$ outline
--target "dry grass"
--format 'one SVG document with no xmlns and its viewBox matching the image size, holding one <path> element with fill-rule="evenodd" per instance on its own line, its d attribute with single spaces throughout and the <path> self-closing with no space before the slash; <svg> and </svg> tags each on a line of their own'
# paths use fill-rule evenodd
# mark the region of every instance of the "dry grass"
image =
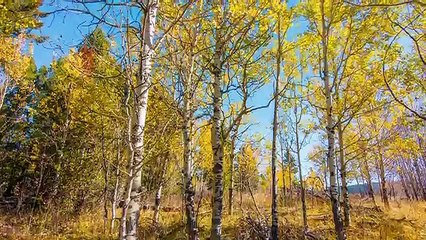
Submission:
<svg viewBox="0 0 426 240">
<path fill-rule="evenodd" d="M 390 239 L 413 240 L 426 239 L 426 202 L 391 202 L 391 210 L 378 211 L 373 208 L 371 203 L 358 199 L 352 199 L 352 220 L 347 232 L 349 239 Z M 103 220 L 101 211 L 84 212 L 77 217 L 60 214 L 53 214 L 54 212 L 37 214 L 32 217 L 26 216 L 19 217 L 6 214 L 0 214 L 0 239 L 100 239 L 115 239 L 116 236 L 103 233 Z M 255 208 L 251 199 L 245 198 L 242 204 L 244 211 L 237 210 L 233 216 L 224 213 L 223 226 L 224 239 L 254 239 L 249 230 L 254 229 L 253 223 L 261 227 L 269 217 L 269 207 L 263 194 L 262 201 L 257 201 L 259 212 Z M 141 239 L 185 239 L 184 229 L 181 212 L 162 212 L 161 217 L 161 223 L 157 226 L 152 225 L 152 211 L 146 211 L 142 213 L 140 230 Z M 334 232 L 331 211 L 328 202 L 308 199 L 308 214 L 309 232 L 318 239 L 334 239 Z M 291 207 L 279 208 L 280 220 L 280 234 L 288 239 L 300 239 L 302 217 L 299 204 L 293 202 Z M 200 239 L 208 239 L 210 224 L 210 213 L 206 203 L 201 209 L 199 218 Z M 235 207 L 239 208 L 238 200 Z M 262 198 L 256 195 L 256 199 Z"/>
</svg>

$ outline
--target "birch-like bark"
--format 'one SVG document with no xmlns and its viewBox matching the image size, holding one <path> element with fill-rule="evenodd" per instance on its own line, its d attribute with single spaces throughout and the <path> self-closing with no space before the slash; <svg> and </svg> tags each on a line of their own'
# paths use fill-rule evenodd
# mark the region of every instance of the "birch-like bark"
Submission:
<svg viewBox="0 0 426 240">
<path fill-rule="evenodd" d="M 191 43 L 189 47 L 189 56 L 187 68 L 187 74 L 184 74 L 183 78 L 183 124 L 182 128 L 183 144 L 183 158 L 184 162 L 183 171 L 183 193 L 186 221 L 186 231 L 190 240 L 195 240 L 199 239 L 198 234 L 198 230 L 196 226 L 197 220 L 194 196 L 195 198 L 195 190 L 192 182 L 193 178 L 193 133 L 194 111 L 194 98 L 197 88 L 197 83 L 195 79 L 195 65 L 197 58 L 197 56 L 194 51 L 198 43 L 198 37 L 201 25 L 199 18 L 194 29 L 193 35 L 191 39 Z M 203 2 L 199 2 L 197 8 L 201 11 L 203 6 Z"/>
<path fill-rule="evenodd" d="M 0 88 L 0 109 L 1 109 L 4 103 L 5 98 L 6 96 L 7 90 L 8 92 L 8 86 L 10 81 L 8 76 L 5 74 L 3 82 L 1 87 Z"/>
<path fill-rule="evenodd" d="M 155 196 L 154 205 L 153 221 L 154 225 L 157 225 L 159 222 L 159 216 L 161 204 L 161 200 L 163 184 L 161 180 L 160 186 L 158 188 Z"/>
<path fill-rule="evenodd" d="M 170 152 L 166 151 L 163 156 L 163 157 L 160 158 L 161 171 L 158 177 L 159 181 L 159 185 L 156 192 L 154 203 L 153 223 L 156 225 L 159 223 L 159 215 L 161 207 L 162 190 L 165 182 L 165 178 L 167 171 L 168 163 L 170 160 Z"/>
<path fill-rule="evenodd" d="M 419 197 L 418 192 L 419 194 L 417 187 L 415 179 L 412 173 L 413 172 L 407 172 L 408 177 L 409 177 L 412 193 L 416 201 L 419 201 Z"/>
<path fill-rule="evenodd" d="M 217 23 L 215 41 L 215 50 L 213 58 L 213 102 L 212 135 L 213 167 L 213 179 L 212 212 L 212 220 L 210 238 L 212 240 L 218 240 L 222 239 L 222 219 L 223 197 L 223 142 L 221 129 L 222 123 L 222 94 L 221 90 L 222 80 L 222 58 L 224 51 L 224 46 L 222 36 L 222 28 L 221 24 L 223 19 L 222 13 L 218 13 L 218 17 L 216 15 Z M 223 9 L 223 1 L 216 1 L 215 4 L 219 4 L 221 9 Z"/>
<path fill-rule="evenodd" d="M 368 164 L 366 160 L 364 160 L 363 165 L 364 165 L 366 178 L 368 190 L 368 194 L 371 199 L 372 200 L 375 207 L 377 208 L 377 205 L 375 200 L 374 191 L 372 184 L 371 176 L 370 174 L 370 170 Z"/>
<path fill-rule="evenodd" d="M 115 178 L 113 194 L 112 199 L 111 214 L 110 233 L 114 232 L 116 217 L 116 212 L 118 196 L 119 187 L 120 179 L 120 164 L 121 156 L 120 139 L 118 139 L 117 142 L 117 152 L 115 166 L 116 167 L 115 172 Z"/>
<path fill-rule="evenodd" d="M 383 191 L 381 183 L 380 170 L 379 161 L 376 157 L 375 162 L 376 165 L 375 166 L 376 173 L 378 177 L 378 181 L 379 187 L 380 197 L 382 200 L 383 202 Z"/>
<path fill-rule="evenodd" d="M 221 129 L 221 103 L 222 101 L 220 85 L 221 85 L 221 69 L 216 69 L 214 76 L 214 81 L 213 85 L 214 91 L 213 103 L 214 111 L 213 118 L 212 141 L 213 159 L 214 163 L 213 172 L 214 176 L 213 199 L 212 219 L 211 240 L 217 240 L 221 239 L 222 216 L 223 198 L 223 147 Z M 215 69 L 217 66 L 215 63 Z"/>
<path fill-rule="evenodd" d="M 326 192 L 328 188 L 328 184 L 327 171 L 328 164 L 326 160 L 328 159 L 324 159 L 323 161 L 324 165 L 324 180 L 325 186 L 325 190 Z"/>
<path fill-rule="evenodd" d="M 196 226 L 196 222 L 194 200 L 194 196 L 195 194 L 192 183 L 193 175 L 192 168 L 193 170 L 193 159 L 192 132 L 193 126 L 192 122 L 193 120 L 192 107 L 193 107 L 192 100 L 192 92 L 187 89 L 184 93 L 184 109 L 183 113 L 184 117 L 183 131 L 184 159 L 184 169 L 183 173 L 184 185 L 185 210 L 186 220 L 186 228 L 189 240 L 194 240 L 198 239 L 198 232 Z M 190 88 L 192 87 L 192 69 L 189 77 L 186 82 L 186 86 Z M 190 68 L 193 69 L 194 65 L 193 60 Z"/>
<path fill-rule="evenodd" d="M 340 214 L 340 208 L 338 200 L 336 173 L 335 150 L 335 128 L 332 113 L 332 98 L 330 82 L 329 76 L 328 55 L 328 40 L 329 26 L 326 22 L 324 8 L 324 0 L 321 0 L 320 4 L 322 21 L 322 50 L 323 72 L 323 78 L 325 87 L 326 103 L 326 119 L 327 127 L 326 125 L 328 146 L 327 153 L 327 157 L 328 167 L 330 175 L 330 196 L 334 222 L 336 235 L 338 240 L 345 240 L 346 236 L 342 220 Z"/>
<path fill-rule="evenodd" d="M 337 190 L 338 202 L 341 203 L 341 187 L 340 183 L 341 183 L 339 176 L 340 174 L 340 170 L 339 165 L 336 160 L 336 170 L 337 186 Z M 335 153 L 335 157 L 337 154 L 338 153 Z"/>
<path fill-rule="evenodd" d="M 126 240 L 134 240 L 138 239 L 137 232 L 139 221 L 141 205 L 142 181 L 142 159 L 144 140 L 143 142 L 143 137 L 148 104 L 148 94 L 151 83 L 152 60 L 154 52 L 153 45 L 155 30 L 155 26 L 159 4 L 159 0 L 145 0 L 145 11 L 143 20 L 142 45 L 142 51 L 140 55 L 140 66 L 137 85 L 135 89 L 135 101 L 136 119 L 132 137 L 133 137 L 134 155 L 133 164 L 134 172 L 130 195 L 129 210 L 126 231 Z"/>
<path fill-rule="evenodd" d="M 295 85 L 294 90 L 294 98 L 296 99 L 293 111 L 294 113 L 294 119 L 295 123 L 294 130 L 295 128 L 296 146 L 296 151 L 298 164 L 299 176 L 301 192 L 302 214 L 303 222 L 303 238 L 306 239 L 307 229 L 308 231 L 307 214 L 306 199 L 305 190 L 305 186 L 303 180 L 301 161 L 300 150 L 301 152 L 301 144 L 302 146 L 304 140 L 300 141 L 299 136 L 299 125 L 301 121 L 302 117 L 302 112 L 298 110 L 298 105 L 297 94 L 298 96 L 297 89 L 297 85 Z M 301 81 L 303 81 L 303 67 L 300 71 L 301 75 Z"/>
<path fill-rule="evenodd" d="M 350 224 L 350 207 L 349 196 L 346 178 L 346 166 L 344 149 L 343 130 L 341 122 L 339 120 L 338 126 L 338 130 L 339 152 L 340 170 L 342 185 L 343 204 L 344 218 L 344 223 L 347 228 Z"/>
<path fill-rule="evenodd" d="M 101 131 L 101 146 L 102 164 L 102 168 L 104 172 L 104 192 L 103 190 L 104 199 L 103 208 L 104 212 L 103 219 L 104 217 L 103 230 L 104 234 L 106 233 L 108 222 L 108 199 L 109 191 L 108 193 L 109 177 L 109 165 L 105 155 L 105 143 L 104 128 L 103 121 L 100 123 L 102 124 Z"/>
<path fill-rule="evenodd" d="M 404 175 L 405 174 L 401 171 L 399 171 L 399 175 L 400 175 L 403 188 L 405 194 L 408 200 L 411 200 L 411 198 L 408 187 L 407 186 L 406 181 Z"/>
<path fill-rule="evenodd" d="M 380 145 L 378 146 L 379 164 L 380 176 L 381 182 L 382 196 L 382 200 L 384 204 L 385 208 L 389 209 L 390 208 L 388 196 L 386 184 L 385 171 L 383 157 L 381 152 Z"/>
<path fill-rule="evenodd" d="M 123 201 L 122 212 L 120 220 L 119 237 L 120 240 L 126 240 L 126 232 L 128 207 L 131 199 L 132 182 L 134 170 L 133 163 L 134 155 L 134 149 L 132 141 L 132 129 L 134 118 L 134 114 L 132 114 L 130 105 L 129 100 L 130 102 L 130 96 L 129 92 L 127 92 L 124 105 L 125 105 L 127 120 L 127 139 L 128 145 L 129 157 L 127 165 L 128 166 L 128 170 L 125 189 L 123 196 Z M 131 87 L 132 76 L 127 76 L 127 88 Z"/>
<path fill-rule="evenodd" d="M 228 212 L 231 216 L 233 213 L 233 208 L 234 190 L 234 167 L 235 151 L 235 147 L 237 135 L 238 130 L 237 129 L 231 137 L 230 156 L 230 181 L 228 191 Z"/>
<path fill-rule="evenodd" d="M 271 240 L 278 240 L 278 222 L 277 199 L 277 177 L 276 173 L 277 151 L 277 142 L 278 120 L 278 103 L 279 99 L 278 95 L 279 91 L 279 85 L 281 69 L 281 33 L 280 29 L 281 27 L 280 12 L 278 12 L 278 47 L 277 51 L 276 74 L 276 78 L 274 90 L 274 99 L 273 122 L 272 150 L 271 155 L 272 153 L 271 159 L 272 181 L 271 185 L 272 195 L 271 213 L 272 217 L 271 234 Z"/>
<path fill-rule="evenodd" d="M 406 178 L 405 178 L 408 183 L 406 184 L 409 184 L 412 196 L 412 199 L 417 201 L 419 200 L 419 196 L 418 195 L 419 191 L 417 188 L 415 178 L 413 172 L 413 171 L 411 168 L 411 166 L 407 166 L 406 160 L 405 162 L 404 159 L 402 159 L 401 164 L 401 168 L 405 174 Z"/>
<path fill-rule="evenodd" d="M 296 147 L 298 164 L 299 176 L 300 183 L 301 189 L 301 197 L 302 207 L 303 227 L 303 238 L 306 239 L 307 229 L 308 231 L 307 214 L 306 200 L 305 193 L 305 187 L 303 182 L 302 171 L 301 161 L 300 150 L 300 146 L 298 126 L 300 122 L 300 117 L 298 120 L 297 111 L 297 105 L 294 109 L 295 116 L 296 120 L 295 127 Z"/>
<path fill-rule="evenodd" d="M 420 168 L 418 162 L 418 160 L 416 156 L 414 156 L 413 163 L 413 165 L 415 169 L 417 180 L 422 196 L 423 200 L 426 200 L 426 190 L 424 184 L 422 180 Z"/>
</svg>

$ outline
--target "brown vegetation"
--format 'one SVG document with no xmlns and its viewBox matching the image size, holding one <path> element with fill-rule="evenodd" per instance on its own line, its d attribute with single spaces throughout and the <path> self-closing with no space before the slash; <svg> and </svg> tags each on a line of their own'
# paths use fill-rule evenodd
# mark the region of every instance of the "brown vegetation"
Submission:
<svg viewBox="0 0 426 240">
<path fill-rule="evenodd" d="M 358 197 L 351 196 L 352 208 L 352 225 L 347 231 L 352 239 L 375 239 L 380 240 L 390 239 L 419 240 L 426 238 L 426 203 L 401 200 L 391 202 L 391 208 L 385 211 L 383 207 L 376 209 L 373 204 Z M 62 214 L 55 215 L 53 212 L 39 213 L 33 215 L 25 214 L 14 215 L 2 211 L 0 216 L 0 239 L 20 239 L 25 240 L 40 239 L 116 239 L 116 236 L 103 233 L 103 224 L 100 220 L 101 209 L 83 211 L 79 216 L 73 216 Z M 261 213 L 257 213 L 251 201 L 245 201 L 242 211 L 237 207 L 233 215 L 224 214 L 224 226 L 223 233 L 225 239 L 267 239 L 269 232 L 268 218 L 269 214 L 269 206 L 260 205 Z M 151 219 L 153 213 L 151 209 L 144 210 L 141 217 L 140 234 L 141 239 L 186 239 L 181 209 L 177 207 L 170 207 L 177 203 L 166 202 L 160 214 L 161 218 L 160 225 L 153 225 Z M 332 239 L 334 235 L 334 228 L 331 211 L 328 201 L 318 200 L 312 205 L 312 201 L 308 201 L 308 221 L 309 229 L 306 239 Z M 288 239 L 302 239 L 303 221 L 300 211 L 300 203 L 294 202 L 292 207 L 280 207 L 278 212 L 279 216 L 279 235 Z M 206 201 L 199 215 L 199 227 L 201 239 L 208 239 L 211 211 L 203 212 L 209 205 Z M 257 194 L 256 199 L 263 199 L 262 194 Z"/>
</svg>

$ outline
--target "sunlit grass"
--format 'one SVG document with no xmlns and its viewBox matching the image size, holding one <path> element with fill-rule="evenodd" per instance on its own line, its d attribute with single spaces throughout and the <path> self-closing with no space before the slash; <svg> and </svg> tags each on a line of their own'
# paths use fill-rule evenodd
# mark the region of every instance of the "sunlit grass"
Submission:
<svg viewBox="0 0 426 240">
<path fill-rule="evenodd" d="M 79 217 L 54 212 L 34 214 L 32 218 L 23 215 L 19 217 L 5 214 L 0 216 L 0 239 L 112 239 L 117 239 L 118 220 L 113 234 L 109 234 L 109 220 L 104 232 L 103 214 L 101 210 L 83 212 Z M 381 211 L 375 210 L 370 202 L 353 198 L 351 212 L 351 226 L 346 230 L 350 239 L 405 239 L 409 240 L 426 239 L 426 202 L 391 202 L 391 209 L 385 211 L 378 201 Z M 269 219 L 270 205 L 260 199 L 257 203 L 259 211 L 254 207 L 253 199 L 245 198 L 241 205 L 237 202 L 234 214 L 230 215 L 224 210 L 223 225 L 224 239 L 247 239 L 247 231 L 244 219 L 248 216 L 259 221 Z M 162 212 L 159 225 L 154 226 L 152 219 L 153 214 L 151 210 L 142 212 L 140 226 L 141 239 L 185 239 L 185 230 L 181 212 L 177 208 L 170 212 Z M 308 218 L 309 232 L 318 239 L 334 239 L 334 228 L 330 206 L 328 201 L 316 200 L 312 201 L 308 197 Z M 300 205 L 297 201 L 287 202 L 291 206 L 279 208 L 280 228 L 280 234 L 290 239 L 300 239 L 302 228 L 302 218 Z M 201 239 L 207 239 L 209 235 L 211 213 L 208 207 L 208 201 L 205 201 L 198 216 L 199 233 Z M 256 201 L 262 196 L 255 196 Z"/>
</svg>

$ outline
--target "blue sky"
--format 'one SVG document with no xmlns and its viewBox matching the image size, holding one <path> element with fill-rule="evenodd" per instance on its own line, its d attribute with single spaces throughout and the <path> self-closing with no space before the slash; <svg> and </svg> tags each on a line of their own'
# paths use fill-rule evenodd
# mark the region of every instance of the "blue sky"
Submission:
<svg viewBox="0 0 426 240">
<path fill-rule="evenodd" d="M 88 17 L 82 14 L 68 13 L 56 13 L 43 19 L 43 27 L 35 32 L 40 35 L 49 37 L 47 38 L 49 39 L 41 44 L 36 44 L 34 47 L 34 55 L 37 66 L 49 65 L 54 57 L 56 58 L 68 54 L 70 48 L 74 47 L 81 42 L 84 35 L 90 33 L 90 29 L 79 25 L 83 22 L 90 20 Z M 56 2 L 51 3 L 45 2 L 41 8 L 41 12 L 50 12 L 60 8 L 56 4 Z M 65 4 L 63 0 L 58 4 Z"/>
<path fill-rule="evenodd" d="M 70 48 L 75 48 L 82 40 L 84 35 L 89 34 L 94 26 L 88 27 L 87 24 L 91 19 L 88 15 L 66 12 L 61 12 L 47 17 L 43 19 L 44 27 L 34 32 L 40 35 L 48 37 L 48 40 L 41 44 L 34 45 L 34 56 L 37 66 L 49 65 L 53 59 L 68 54 Z M 259 133 L 269 140 L 272 138 L 272 127 L 273 105 L 271 104 L 269 108 L 262 109 L 252 113 L 251 119 L 257 123 L 250 129 L 249 133 Z M 255 105 L 264 105 L 272 95 L 272 86 L 270 82 L 260 90 L 251 100 L 250 104 Z M 293 40 L 297 38 L 297 35 L 306 30 L 306 23 L 302 21 L 297 21 L 292 28 L 288 29 L 287 40 Z M 312 148 L 315 142 L 316 136 L 312 136 L 310 144 L 303 148 L 301 154 L 302 157 L 303 173 L 306 174 L 311 165 L 307 160 L 307 154 Z M 64 1 L 53 2 L 51 3 L 47 2 L 42 6 L 41 10 L 45 12 L 49 12 L 64 6 L 71 6 Z M 260 168 L 265 169 L 268 163 L 263 161 Z M 289 2 L 290 6 L 294 5 L 297 1 L 293 0 Z"/>
</svg>

